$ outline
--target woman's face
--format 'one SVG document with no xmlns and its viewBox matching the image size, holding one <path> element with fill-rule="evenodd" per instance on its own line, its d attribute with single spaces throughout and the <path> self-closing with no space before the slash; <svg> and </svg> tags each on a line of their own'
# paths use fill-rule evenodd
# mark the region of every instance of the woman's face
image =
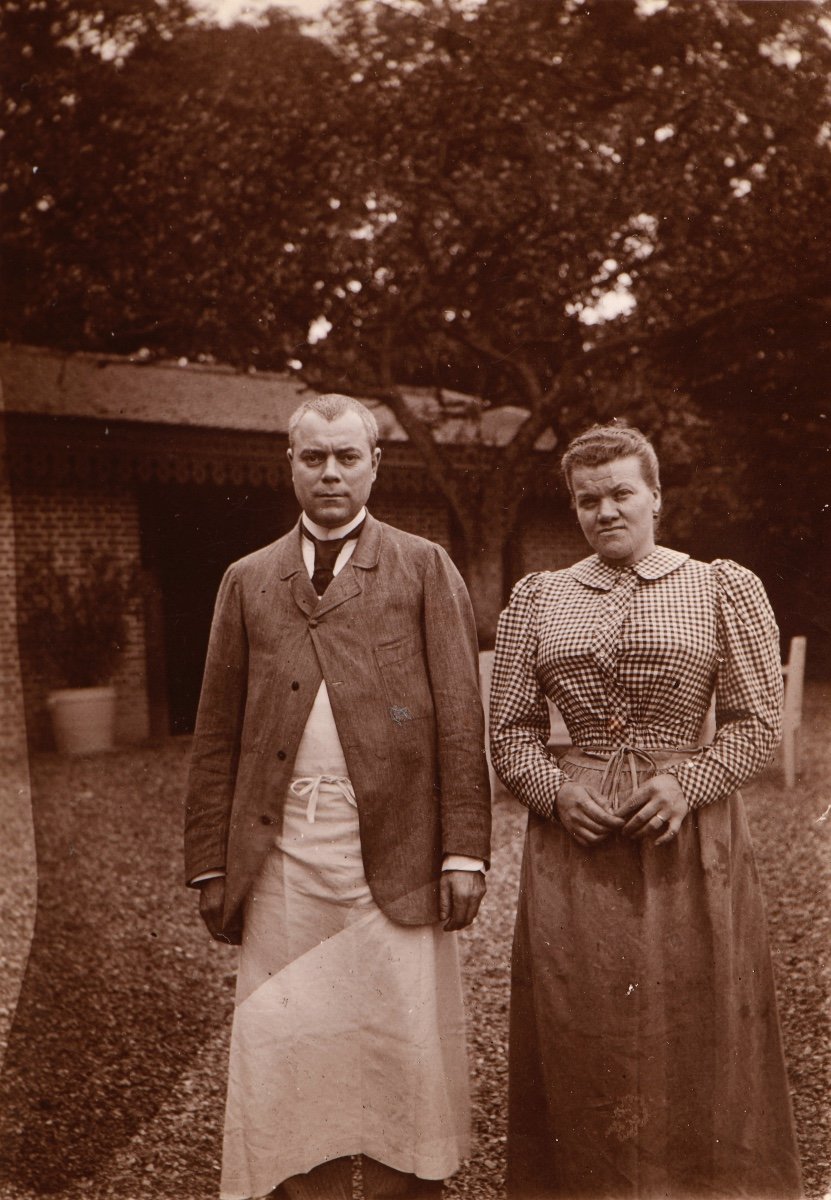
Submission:
<svg viewBox="0 0 831 1200">
<path fill-rule="evenodd" d="M 620 566 L 631 565 L 648 555 L 654 548 L 654 519 L 660 509 L 660 488 L 649 486 L 643 478 L 640 461 L 636 455 L 629 455 L 598 466 L 575 466 L 570 476 L 577 516 L 582 530 L 593 550 L 603 559 Z"/>
</svg>

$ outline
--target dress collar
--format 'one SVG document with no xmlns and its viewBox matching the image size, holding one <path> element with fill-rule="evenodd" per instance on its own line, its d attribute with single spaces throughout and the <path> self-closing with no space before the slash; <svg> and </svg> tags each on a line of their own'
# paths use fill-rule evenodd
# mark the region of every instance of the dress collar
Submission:
<svg viewBox="0 0 831 1200">
<path fill-rule="evenodd" d="M 689 559 L 689 555 L 665 547 L 657 546 L 652 552 L 632 566 L 631 570 L 642 580 L 651 581 L 659 579 L 671 573 Z M 623 568 L 612 566 L 606 563 L 596 555 L 592 555 L 569 568 L 570 573 L 586 586 L 605 591 L 611 589 Z"/>
</svg>

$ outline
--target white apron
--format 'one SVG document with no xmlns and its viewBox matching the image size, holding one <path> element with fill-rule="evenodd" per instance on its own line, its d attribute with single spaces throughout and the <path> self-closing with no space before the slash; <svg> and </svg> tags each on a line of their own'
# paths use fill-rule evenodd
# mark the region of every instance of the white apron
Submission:
<svg viewBox="0 0 831 1200">
<path fill-rule="evenodd" d="M 304 1173 L 327 1159 L 362 1153 L 399 1170 L 433 1180 L 451 1175 L 470 1151 L 470 1105 L 464 1018 L 456 936 L 437 925 L 406 927 L 391 922 L 373 901 L 363 870 L 357 812 L 325 685 L 321 685 L 301 742 L 281 829 L 246 901 L 231 1047 L 221 1186 L 222 1200 L 263 1197 L 290 1175 Z"/>
</svg>

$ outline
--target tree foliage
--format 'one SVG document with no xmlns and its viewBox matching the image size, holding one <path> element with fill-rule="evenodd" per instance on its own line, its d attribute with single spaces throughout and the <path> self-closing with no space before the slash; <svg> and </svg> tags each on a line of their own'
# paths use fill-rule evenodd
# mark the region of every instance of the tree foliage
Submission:
<svg viewBox="0 0 831 1200">
<path fill-rule="evenodd" d="M 333 330 L 317 358 L 343 362 L 366 381 L 414 378 L 530 405 L 537 430 L 555 419 L 596 362 L 618 351 L 666 346 L 659 336 L 770 296 L 776 298 L 827 279 L 828 78 L 831 46 L 813 4 L 673 3 L 650 15 L 630 0 L 536 3 L 532 0 L 491 0 L 479 9 L 457 12 L 440 3 L 413 5 L 403 14 L 388 6 L 342 5 L 340 35 L 353 60 L 353 164 L 341 190 L 360 191 L 372 207 L 365 217 L 376 235 L 360 241 L 348 221 L 343 224 L 341 287 L 323 297 Z M 623 315 L 614 321 L 597 320 L 616 293 Z M 348 277 L 359 281 L 361 292 L 344 291 Z"/>
<path fill-rule="evenodd" d="M 1 308 L 4 337 L 48 344 L 82 345 L 89 341 L 87 309 L 96 303 L 96 229 L 111 200 L 108 185 L 113 173 L 122 169 L 118 148 L 109 144 L 104 133 L 105 114 L 112 108 L 118 88 L 119 66 L 139 47 L 151 55 L 182 29 L 188 10 L 182 0 L 1 0 L 0 55 L 3 65 L 2 137 L 4 154 L 2 243 L 5 289 Z"/>
<path fill-rule="evenodd" d="M 18 220 L 6 232 L 6 251 L 21 287 L 9 300 L 4 316 L 8 336 L 21 340 L 128 352 L 144 347 L 161 353 L 209 355 L 238 363 L 255 363 L 263 346 L 268 346 L 270 361 L 282 365 L 298 337 L 304 338 L 314 301 L 303 273 L 292 268 L 291 239 L 305 239 L 310 263 L 326 239 L 314 193 L 337 134 L 316 98 L 336 64 L 329 50 L 300 33 L 295 22 L 276 11 L 263 29 L 239 25 L 227 31 L 198 24 L 178 8 L 175 37 L 158 20 L 157 7 L 146 0 L 147 27 L 127 44 L 128 53 L 108 59 L 79 48 L 56 47 L 66 68 L 51 77 L 53 95 L 42 97 L 25 130 L 27 152 L 14 155 L 26 194 L 15 195 L 9 203 Z"/>
<path fill-rule="evenodd" d="M 561 439 L 592 418 L 629 417 L 656 435 L 665 464 L 685 488 L 668 498 L 669 525 L 692 548 L 724 553 L 724 540 L 772 576 L 761 528 L 775 535 L 786 560 L 795 549 L 820 555 L 818 517 L 828 459 L 824 411 L 828 373 L 829 242 L 829 30 L 821 9 L 812 3 L 671 3 L 661 6 L 617 0 L 547 3 L 492 0 L 477 9 L 454 11 L 442 2 L 395 8 L 342 4 L 338 30 L 352 62 L 355 145 L 347 188 L 366 197 L 370 239 L 343 223 L 343 278 L 322 306 L 333 332 L 305 360 L 324 380 L 345 368 L 363 390 L 381 389 L 417 440 L 421 433 L 393 384 L 403 379 L 469 390 L 493 404 L 520 403 L 531 414 L 494 469 L 453 489 L 453 471 L 438 447 L 421 444 L 438 485 L 442 479 L 473 546 L 506 539 L 515 519 L 538 433 L 552 427 Z M 703 515 L 722 543 L 706 546 L 700 530 Z"/>
<path fill-rule="evenodd" d="M 194 21 L 181 0 L 40 0 L 26 5 L 5 0 L 8 72 L 5 273 L 16 281 L 1 312 L 6 337 L 40 343 L 222 359 L 240 366 L 300 369 L 311 384 L 382 397 L 393 407 L 455 513 L 471 559 L 497 577 L 483 626 L 490 625 L 504 587 L 495 564 L 516 520 L 540 434 L 552 428 L 561 439 L 594 417 L 628 416 L 655 433 L 671 475 L 695 484 L 675 506 L 675 531 L 695 543 L 697 514 L 716 504 L 746 535 L 761 524 L 786 540 L 816 547 L 817 514 L 805 520 L 795 479 L 808 482 L 815 507 L 825 466 L 824 410 L 829 292 L 828 175 L 831 140 L 829 24 L 820 6 L 806 0 L 484 0 L 412 0 L 399 6 L 363 0 L 338 0 L 325 38 L 313 38 L 280 9 L 261 27 L 209 28 Z M 461 390 L 492 406 L 521 405 L 529 415 L 507 447 L 455 466 L 402 394 L 402 383 Z M 776 514 L 766 513 L 760 464 L 780 463 Z"/>
</svg>

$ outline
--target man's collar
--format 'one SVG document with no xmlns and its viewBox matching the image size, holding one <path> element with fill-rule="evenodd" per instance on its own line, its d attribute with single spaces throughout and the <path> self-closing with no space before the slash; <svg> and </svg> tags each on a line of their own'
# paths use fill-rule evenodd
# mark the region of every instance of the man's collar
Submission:
<svg viewBox="0 0 831 1200">
<path fill-rule="evenodd" d="M 630 568 L 641 580 L 652 581 L 659 579 L 673 572 L 689 559 L 689 555 L 664 547 L 658 546 Z M 592 555 L 569 568 L 570 573 L 584 585 L 600 590 L 607 591 L 611 589 L 619 575 L 621 568 L 610 565 L 596 555 Z"/>
<path fill-rule="evenodd" d="M 377 566 L 381 547 L 383 525 L 367 512 L 355 549 L 349 562 L 352 567 L 358 568 L 371 569 Z M 278 569 L 281 578 L 287 578 L 306 569 L 302 553 L 302 543 L 301 522 L 305 524 L 305 516 L 301 516 L 289 535 L 281 539 L 281 549 Z M 355 518 L 342 528 L 348 530 L 362 518 L 358 513 Z M 309 526 L 312 531 L 317 527 L 309 521 Z"/>
<path fill-rule="evenodd" d="M 304 511 L 301 516 L 302 523 L 318 540 L 333 540 L 343 537 L 358 525 L 368 515 L 365 505 L 355 516 L 352 520 L 345 524 L 334 528 L 323 527 L 312 521 Z"/>
</svg>

